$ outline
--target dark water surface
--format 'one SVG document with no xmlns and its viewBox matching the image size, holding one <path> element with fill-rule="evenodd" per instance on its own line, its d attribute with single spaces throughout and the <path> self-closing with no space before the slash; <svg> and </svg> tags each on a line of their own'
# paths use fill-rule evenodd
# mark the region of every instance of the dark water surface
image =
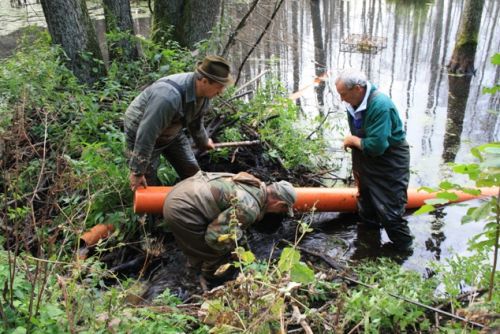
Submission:
<svg viewBox="0 0 500 334">
<path fill-rule="evenodd" d="M 411 187 L 436 186 L 446 177 L 454 177 L 456 181 L 465 181 L 450 174 L 446 162 L 471 162 L 470 148 L 479 144 L 500 140 L 499 95 L 482 95 L 482 88 L 499 81 L 500 69 L 491 64 L 490 59 L 493 54 L 500 51 L 500 30 L 498 24 L 500 0 L 485 0 L 475 61 L 476 74 L 470 79 L 470 86 L 451 85 L 445 68 L 452 54 L 464 0 L 422 1 L 345 0 L 313 1 L 286 1 L 259 46 L 248 59 L 241 73 L 240 86 L 266 71 L 279 79 L 291 93 L 301 91 L 298 101 L 303 111 L 303 126 L 313 129 L 317 125 L 310 123 L 314 117 L 328 115 L 329 125 L 324 132 L 332 147 L 332 162 L 339 167 L 339 176 L 345 177 L 350 174 L 349 156 L 340 150 L 342 139 L 348 130 L 344 114 L 334 88 L 333 79 L 341 69 L 350 67 L 363 69 L 380 90 L 389 94 L 398 107 L 406 129 L 411 147 Z M 404 263 L 405 267 L 424 272 L 428 260 L 444 260 L 454 253 L 467 254 L 467 240 L 482 229 L 482 223 L 461 225 L 460 220 L 470 206 L 477 205 L 479 200 L 462 204 L 449 205 L 438 213 L 407 217 L 416 239 L 414 252 Z M 323 212 L 314 222 L 315 232 L 304 240 L 304 245 L 323 252 L 333 257 L 363 258 L 377 256 L 383 252 L 383 244 L 389 240 L 383 230 L 379 237 L 377 231 L 366 231 L 358 227 L 356 215 L 341 215 Z M 0 0 L 0 19 L 4 24 L 0 31 L 0 55 L 8 54 L 13 34 L 23 25 L 44 25 L 43 15 L 38 4 L 13 9 L 6 0 Z M 262 5 L 250 17 L 246 26 L 239 34 L 227 56 L 238 66 L 262 31 L 275 6 L 273 1 L 262 1 Z M 248 7 L 240 2 L 226 4 L 224 20 L 233 28 Z M 148 36 L 149 20 L 145 5 L 134 10 L 137 32 Z M 360 35 L 370 36 L 371 52 L 360 52 L 356 42 Z M 258 247 L 270 246 L 277 239 L 275 234 L 262 234 Z M 93 17 L 102 19 L 102 11 L 97 6 L 91 7 Z M 313 86 L 314 78 L 322 74 L 326 78 L 323 84 Z M 102 20 L 95 23 L 102 40 L 104 28 Z M 448 103 L 459 98 L 461 103 Z M 468 87 L 457 92 L 454 88 Z"/>
</svg>

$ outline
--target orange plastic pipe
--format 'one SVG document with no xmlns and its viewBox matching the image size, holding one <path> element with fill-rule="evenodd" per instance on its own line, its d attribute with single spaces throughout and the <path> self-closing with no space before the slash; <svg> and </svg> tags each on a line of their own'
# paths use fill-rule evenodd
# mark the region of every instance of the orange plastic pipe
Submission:
<svg viewBox="0 0 500 334">
<path fill-rule="evenodd" d="M 84 244 L 80 247 L 89 247 L 95 245 L 100 239 L 104 239 L 108 237 L 114 230 L 114 226 L 111 224 L 97 224 L 87 231 L 80 237 Z"/>
<path fill-rule="evenodd" d="M 314 205 L 317 211 L 326 212 L 354 212 L 356 209 L 356 202 L 357 188 L 323 188 L 303 187 L 301 188 L 295 188 L 297 195 L 297 200 L 294 206 L 297 211 L 308 212 Z M 135 193 L 134 208 L 134 212 L 139 213 L 149 213 L 162 214 L 163 205 L 166 197 L 172 187 L 158 187 L 150 186 L 146 188 L 138 189 Z M 415 209 L 425 204 L 424 200 L 435 198 L 436 193 L 429 193 L 412 188 L 408 190 L 408 198 L 407 209 Z M 473 196 L 456 190 L 455 192 L 459 198 L 453 202 L 459 202 L 481 197 L 498 195 L 499 187 L 492 187 L 490 188 L 480 188 L 482 193 L 480 196 Z"/>
</svg>

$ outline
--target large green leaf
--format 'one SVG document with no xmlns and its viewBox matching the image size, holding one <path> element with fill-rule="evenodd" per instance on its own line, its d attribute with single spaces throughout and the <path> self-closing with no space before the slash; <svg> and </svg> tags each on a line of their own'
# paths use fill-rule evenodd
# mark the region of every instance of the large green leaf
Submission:
<svg viewBox="0 0 500 334">
<path fill-rule="evenodd" d="M 314 271 L 311 269 L 305 264 L 301 262 L 298 262 L 293 265 L 290 272 L 292 281 L 301 283 L 306 284 L 308 284 L 314 281 Z"/>
<path fill-rule="evenodd" d="M 435 207 L 432 205 L 428 204 L 424 204 L 424 205 L 420 207 L 417 211 L 414 212 L 414 215 L 419 215 L 431 212 L 435 210 Z"/>
<path fill-rule="evenodd" d="M 487 218 L 490 213 L 493 210 L 494 206 L 493 206 L 491 201 L 489 201 L 482 204 L 478 207 L 473 210 L 470 215 L 471 218 L 476 221 L 481 220 Z"/>
<path fill-rule="evenodd" d="M 300 256 L 301 256 L 299 252 L 293 248 L 289 247 L 285 247 L 282 252 L 278 263 L 278 267 L 281 272 L 286 272 L 290 270 L 292 266 L 300 261 Z"/>
</svg>

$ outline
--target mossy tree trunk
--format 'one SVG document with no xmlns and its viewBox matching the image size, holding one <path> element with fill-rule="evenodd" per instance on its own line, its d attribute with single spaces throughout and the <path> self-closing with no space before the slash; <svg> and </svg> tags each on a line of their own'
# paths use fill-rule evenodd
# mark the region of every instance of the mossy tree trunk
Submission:
<svg viewBox="0 0 500 334">
<path fill-rule="evenodd" d="M 152 37 L 153 41 L 162 44 L 167 39 L 173 39 L 179 42 L 181 46 L 193 49 L 196 43 L 209 38 L 212 30 L 218 19 L 221 4 L 221 0 L 155 0 L 153 16 L 153 32 Z"/>
<path fill-rule="evenodd" d="M 462 14 L 460 20 L 455 46 L 451 59 L 448 65 L 448 73 L 457 74 L 474 75 L 474 60 L 478 41 L 478 37 L 482 13 L 484 4 L 484 0 L 465 0 Z"/>
<path fill-rule="evenodd" d="M 464 117 L 469 95 L 472 76 L 461 76 L 451 75 L 448 77 L 449 81 L 448 108 L 447 109 L 447 120 L 444 138 L 442 159 L 445 163 L 454 162 L 458 151 L 460 147 Z"/>
<path fill-rule="evenodd" d="M 85 0 L 42 0 L 41 3 L 44 14 L 53 43 L 61 45 L 69 59 L 69 67 L 81 82 L 92 83 L 106 74 L 106 70 L 103 61 L 102 55 L 95 30 L 87 10 Z"/>
<path fill-rule="evenodd" d="M 129 0 L 103 0 L 105 20 L 106 22 L 106 31 L 108 34 L 113 33 L 122 33 L 125 35 L 120 35 L 115 39 L 108 39 L 107 41 L 110 58 L 110 60 L 117 59 L 136 60 L 139 56 L 137 45 L 133 40 L 134 30 Z"/>
</svg>

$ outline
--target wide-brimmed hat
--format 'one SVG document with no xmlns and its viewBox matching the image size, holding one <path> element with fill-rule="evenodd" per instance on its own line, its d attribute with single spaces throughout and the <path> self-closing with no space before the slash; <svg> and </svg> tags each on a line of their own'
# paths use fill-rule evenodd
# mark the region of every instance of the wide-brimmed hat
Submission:
<svg viewBox="0 0 500 334">
<path fill-rule="evenodd" d="M 231 75 L 231 70 L 230 65 L 223 57 L 212 55 L 207 56 L 201 61 L 197 63 L 196 72 L 197 72 L 208 78 L 225 86 L 231 85 L 234 81 Z"/>
<path fill-rule="evenodd" d="M 287 212 L 290 217 L 293 217 L 294 213 L 293 212 L 293 206 L 297 199 L 297 195 L 295 190 L 292 184 L 286 181 L 280 181 L 271 184 L 275 194 L 278 198 L 286 203 L 288 207 L 288 211 Z"/>
</svg>

